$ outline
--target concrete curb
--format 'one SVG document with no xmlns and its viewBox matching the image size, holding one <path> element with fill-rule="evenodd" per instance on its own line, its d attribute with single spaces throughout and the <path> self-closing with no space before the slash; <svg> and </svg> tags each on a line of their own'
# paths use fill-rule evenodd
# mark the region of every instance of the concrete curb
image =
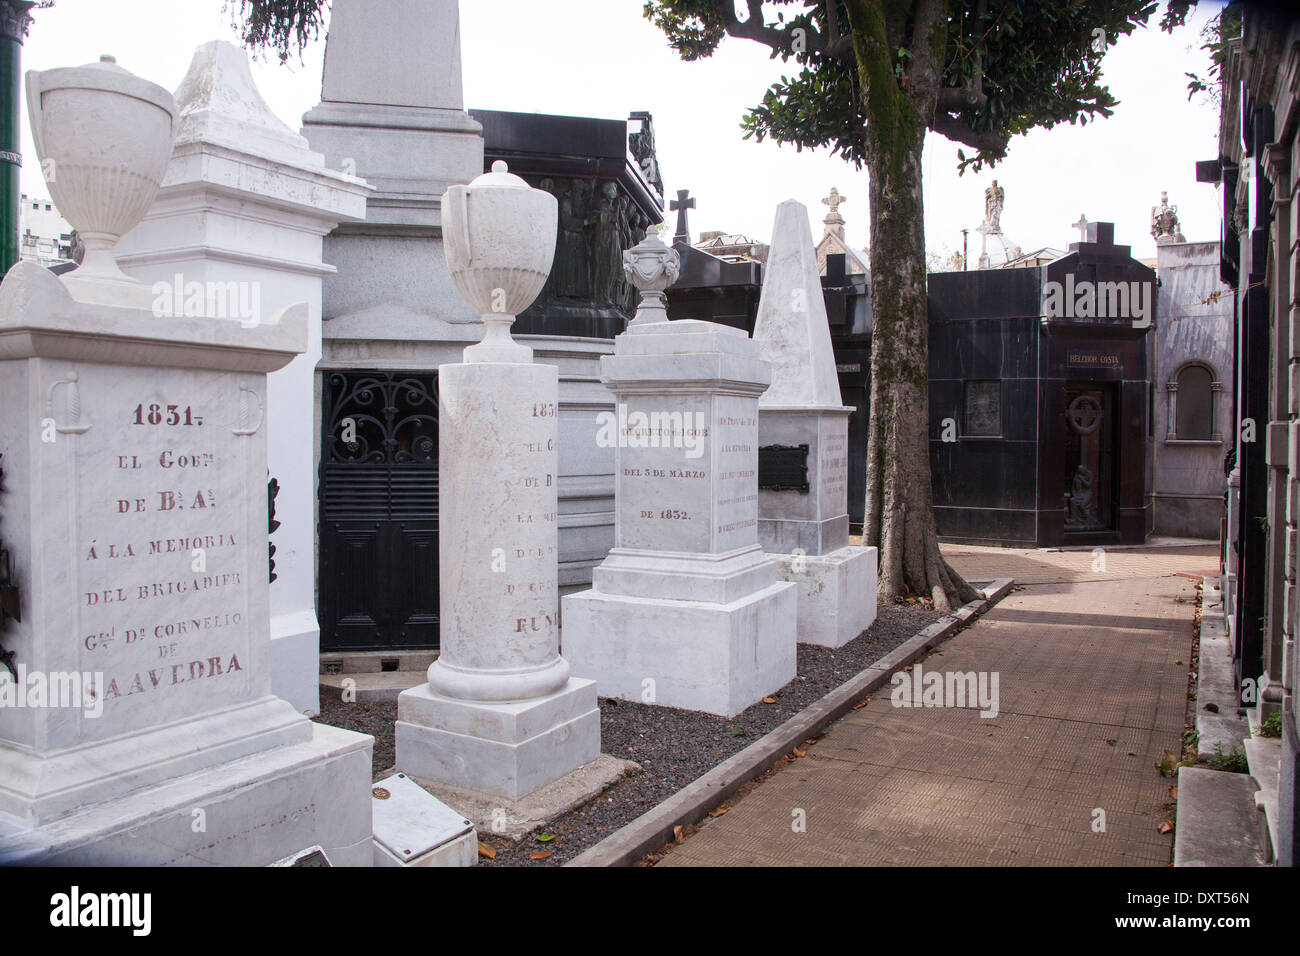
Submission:
<svg viewBox="0 0 1300 956">
<path fill-rule="evenodd" d="M 744 785 L 780 761 L 790 750 L 848 712 L 853 706 L 885 684 L 894 672 L 908 665 L 986 611 L 1010 591 L 1014 580 L 1007 578 L 996 580 L 983 591 L 985 598 L 971 602 L 918 633 L 877 662 L 658 805 L 568 862 L 565 866 L 611 867 L 632 865 L 647 854 L 672 841 L 674 826 L 693 824 Z"/>
</svg>

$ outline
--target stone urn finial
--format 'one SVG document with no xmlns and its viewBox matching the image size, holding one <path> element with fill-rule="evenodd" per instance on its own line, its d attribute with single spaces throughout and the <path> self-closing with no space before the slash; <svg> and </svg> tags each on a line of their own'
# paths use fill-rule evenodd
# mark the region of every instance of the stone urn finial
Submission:
<svg viewBox="0 0 1300 956">
<path fill-rule="evenodd" d="M 629 324 L 629 328 L 668 321 L 664 291 L 677 280 L 680 272 L 680 256 L 676 250 L 665 245 L 659 238 L 656 225 L 650 225 L 647 229 L 645 238 L 637 245 L 623 253 L 624 271 L 631 284 L 639 290 L 641 299 L 637 314 Z"/>
<path fill-rule="evenodd" d="M 1186 242 L 1181 232 L 1177 208 L 1168 204 L 1168 191 L 1161 191 L 1161 204 L 1151 209 L 1151 234 L 1155 240 L 1157 245 Z"/>
<path fill-rule="evenodd" d="M 135 304 L 135 300 L 147 298 L 148 288 L 121 272 L 112 253 L 119 239 L 143 218 L 157 194 L 170 159 L 177 118 L 174 100 L 168 91 L 121 68 L 110 55 L 96 63 L 26 73 L 27 98 L 34 141 L 51 196 L 59 210 L 85 244 L 85 256 L 79 268 L 62 277 L 76 298 L 115 304 Z"/>
<path fill-rule="evenodd" d="M 491 170 L 465 185 L 454 185 L 442 196 L 443 234 L 447 264 L 458 291 L 481 316 L 486 327 L 483 341 L 464 349 L 465 362 L 527 363 L 532 361 L 532 349 L 513 340 L 509 331 L 518 313 L 530 306 L 546 283 L 554 258 L 558 220 L 558 202 L 552 194 L 530 187 L 522 178 L 508 172 L 507 163 L 497 160 Z"/>
</svg>

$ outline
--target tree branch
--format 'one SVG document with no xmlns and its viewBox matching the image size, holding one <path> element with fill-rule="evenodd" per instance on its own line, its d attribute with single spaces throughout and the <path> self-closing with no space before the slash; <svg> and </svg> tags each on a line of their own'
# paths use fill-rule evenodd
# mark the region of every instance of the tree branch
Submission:
<svg viewBox="0 0 1300 956">
<path fill-rule="evenodd" d="M 825 0 L 825 6 L 827 22 L 827 34 L 824 46 L 820 49 L 825 55 L 838 59 L 852 59 L 852 37 L 840 33 L 838 20 L 839 8 L 837 0 Z"/>
<path fill-rule="evenodd" d="M 725 32 L 730 36 L 754 40 L 764 44 L 775 50 L 788 52 L 791 48 L 791 41 L 785 31 L 765 25 L 762 13 L 762 0 L 747 0 L 749 14 L 747 19 L 742 22 L 736 17 L 733 0 L 716 0 L 715 9 L 724 22 Z"/>
<path fill-rule="evenodd" d="M 944 112 L 937 112 L 929 128 L 953 141 L 978 149 L 1000 154 L 1005 152 L 1010 140 L 1010 134 L 1004 132 L 988 131 L 981 132 L 973 129 L 966 123 L 956 117 Z"/>
<path fill-rule="evenodd" d="M 733 0 L 715 0 L 714 9 L 723 22 L 725 32 L 732 37 L 754 40 L 778 52 L 790 53 L 793 49 L 793 39 L 788 30 L 765 25 L 762 12 L 762 0 L 747 0 L 748 18 L 742 22 L 736 17 Z M 836 34 L 829 37 L 810 26 L 800 28 L 806 30 L 805 48 L 836 59 L 852 59 L 852 38 Z M 834 0 L 827 0 L 827 13 L 830 23 L 834 24 Z"/>
<path fill-rule="evenodd" d="M 946 113 L 957 112 L 970 108 L 981 108 L 987 104 L 988 96 L 983 90 L 965 87 L 944 87 L 939 90 L 936 103 L 936 111 Z"/>
</svg>

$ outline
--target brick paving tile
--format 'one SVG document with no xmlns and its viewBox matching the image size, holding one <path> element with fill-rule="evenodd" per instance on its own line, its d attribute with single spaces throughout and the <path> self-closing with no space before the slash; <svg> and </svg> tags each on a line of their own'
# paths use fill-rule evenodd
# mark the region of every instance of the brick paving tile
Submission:
<svg viewBox="0 0 1300 956">
<path fill-rule="evenodd" d="M 1196 577 L 1215 573 L 1216 547 L 1165 547 L 1104 552 L 1013 550 L 944 546 L 950 562 L 974 581 L 1011 575 L 1020 587 L 978 621 L 920 662 L 923 673 L 998 673 L 997 715 L 982 715 L 977 701 L 949 707 L 894 707 L 888 684 L 868 705 L 843 717 L 798 760 L 784 767 L 664 857 L 659 866 L 900 865 L 1165 866 L 1171 858 L 1172 835 L 1157 832 L 1169 815 L 1169 779 L 1160 776 L 1154 766 L 1166 749 L 1178 752 L 1184 727 Z M 1105 811 L 1105 832 L 1094 832 L 1097 808 Z"/>
</svg>

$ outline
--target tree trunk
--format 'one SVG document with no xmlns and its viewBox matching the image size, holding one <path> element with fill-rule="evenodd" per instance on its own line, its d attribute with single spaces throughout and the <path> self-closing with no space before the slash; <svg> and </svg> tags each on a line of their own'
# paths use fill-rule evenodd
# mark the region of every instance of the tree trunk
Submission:
<svg viewBox="0 0 1300 956">
<path fill-rule="evenodd" d="M 910 75 L 910 91 L 903 92 L 893 74 L 891 51 L 903 44 L 884 7 L 859 0 L 849 7 L 855 30 L 855 47 L 869 120 L 864 136 L 870 182 L 872 303 L 873 313 L 870 410 L 864 543 L 880 549 L 879 600 L 885 604 L 904 594 L 927 596 L 943 612 L 979 596 L 947 563 L 939 551 L 933 511 L 929 452 L 928 325 L 921 162 L 928 117 L 933 113 L 939 78 L 933 68 Z M 924 57 L 923 43 L 944 48 L 924 27 L 911 47 Z M 942 7 L 925 17 L 937 28 Z"/>
</svg>

